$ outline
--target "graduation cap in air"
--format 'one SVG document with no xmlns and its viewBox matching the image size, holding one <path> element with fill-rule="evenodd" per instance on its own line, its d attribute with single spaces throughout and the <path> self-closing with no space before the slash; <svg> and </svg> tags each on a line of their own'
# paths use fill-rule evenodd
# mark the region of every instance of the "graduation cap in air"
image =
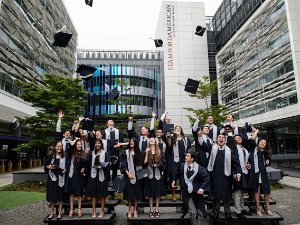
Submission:
<svg viewBox="0 0 300 225">
<path fill-rule="evenodd" d="M 186 83 L 184 91 L 194 94 L 196 94 L 197 90 L 199 86 L 199 81 L 188 78 L 187 83 Z"/>
<path fill-rule="evenodd" d="M 205 34 L 206 28 L 201 26 L 197 26 L 196 29 L 196 30 L 195 34 L 199 36 L 203 36 L 204 32 Z"/>
<path fill-rule="evenodd" d="M 80 76 L 83 80 L 87 80 L 86 81 L 91 79 L 93 75 L 93 74 L 96 70 L 96 68 L 94 67 L 89 66 L 85 65 L 84 66 L 83 64 L 79 66 L 76 71 L 78 73 L 80 73 Z"/>
<path fill-rule="evenodd" d="M 66 33 L 66 26 L 64 25 L 61 29 L 54 34 L 54 41 L 52 45 L 55 46 L 62 47 L 66 47 L 68 44 L 72 36 L 72 34 Z"/>
<path fill-rule="evenodd" d="M 117 87 L 116 87 L 111 90 L 110 89 L 108 85 L 106 83 L 105 85 L 107 89 L 108 95 L 108 99 L 110 100 L 115 99 L 113 100 L 117 100 L 119 96 L 119 92 Z"/>
<path fill-rule="evenodd" d="M 89 131 L 93 131 L 94 127 L 94 121 L 90 119 L 86 119 L 83 121 L 83 125 L 82 129 L 85 130 Z"/>
<path fill-rule="evenodd" d="M 93 0 L 85 0 L 86 5 L 89 5 L 91 8 L 93 4 Z"/>
<path fill-rule="evenodd" d="M 163 45 L 163 41 L 160 39 L 154 39 L 155 46 L 158 47 L 162 47 Z"/>
</svg>

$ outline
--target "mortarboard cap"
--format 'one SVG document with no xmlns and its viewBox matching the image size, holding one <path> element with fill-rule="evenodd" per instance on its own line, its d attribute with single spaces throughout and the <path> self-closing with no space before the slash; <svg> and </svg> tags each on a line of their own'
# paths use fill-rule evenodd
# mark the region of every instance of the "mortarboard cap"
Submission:
<svg viewBox="0 0 300 225">
<path fill-rule="evenodd" d="M 187 82 L 185 86 L 185 89 L 183 89 L 187 92 L 194 94 L 196 94 L 197 90 L 199 86 L 199 81 L 188 78 Z"/>
<path fill-rule="evenodd" d="M 136 176 L 137 180 L 139 180 L 145 177 L 149 176 L 150 172 L 148 168 L 143 168 L 145 169 L 142 169 L 136 172 Z"/>
<path fill-rule="evenodd" d="M 195 34 L 199 36 L 203 36 L 203 35 L 206 30 L 206 28 L 201 26 L 197 26 L 196 29 L 196 30 Z"/>
<path fill-rule="evenodd" d="M 109 91 L 108 98 L 110 100 L 114 99 L 115 101 L 119 96 L 119 92 L 117 87 L 115 87 L 115 88 Z"/>
<path fill-rule="evenodd" d="M 67 33 L 60 31 L 59 31 L 54 34 L 54 41 L 52 45 L 55 46 L 62 47 L 66 47 L 68 44 L 72 36 L 72 34 Z"/>
<path fill-rule="evenodd" d="M 123 177 L 116 177 L 113 182 L 112 189 L 115 190 L 115 191 L 120 193 L 121 191 L 122 193 L 126 184 L 126 182 Z"/>
<path fill-rule="evenodd" d="M 91 8 L 93 4 L 93 0 L 85 0 L 86 5 L 89 5 Z"/>
<path fill-rule="evenodd" d="M 79 66 L 76 71 L 78 73 L 80 73 L 80 77 L 84 80 L 86 80 L 86 81 L 91 79 L 93 76 L 93 74 L 97 69 L 94 67 L 89 66 L 85 65 L 83 65 L 83 64 Z"/>
<path fill-rule="evenodd" d="M 94 127 L 94 121 L 90 119 L 86 119 L 83 121 L 83 125 L 82 129 L 85 130 L 89 131 L 93 131 Z"/>
<path fill-rule="evenodd" d="M 174 124 L 168 124 L 164 123 L 163 126 L 163 133 L 167 134 L 165 133 L 169 132 L 172 133 L 174 130 Z"/>
<path fill-rule="evenodd" d="M 154 39 L 155 46 L 158 47 L 162 47 L 163 45 L 163 41 L 160 39 Z"/>
</svg>

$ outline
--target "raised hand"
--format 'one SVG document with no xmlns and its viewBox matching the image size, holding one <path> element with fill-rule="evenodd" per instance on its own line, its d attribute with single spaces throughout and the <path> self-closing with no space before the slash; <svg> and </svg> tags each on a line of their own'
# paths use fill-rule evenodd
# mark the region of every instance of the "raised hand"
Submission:
<svg viewBox="0 0 300 225">
<path fill-rule="evenodd" d="M 59 110 L 58 113 L 58 118 L 63 118 L 64 114 L 62 110 Z"/>
<path fill-rule="evenodd" d="M 155 118 L 156 117 L 156 113 L 154 112 L 152 112 L 152 118 Z"/>
</svg>

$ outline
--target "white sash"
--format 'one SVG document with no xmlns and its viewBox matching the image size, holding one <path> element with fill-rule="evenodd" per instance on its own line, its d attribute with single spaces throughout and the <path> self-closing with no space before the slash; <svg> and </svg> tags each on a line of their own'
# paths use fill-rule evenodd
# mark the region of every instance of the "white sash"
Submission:
<svg viewBox="0 0 300 225">
<path fill-rule="evenodd" d="M 65 178 L 65 174 L 62 175 L 64 176 L 59 175 L 59 179 L 58 183 L 59 187 L 63 187 L 64 185 Z M 66 157 L 62 158 L 59 156 L 58 156 L 60 160 L 60 164 L 59 167 L 63 169 L 65 169 L 65 158 Z M 53 170 L 49 170 L 49 175 L 52 181 L 56 181 L 57 179 L 57 178 L 53 172 L 51 171 Z M 54 162 L 54 157 L 51 161 L 51 164 L 55 163 Z"/>
<path fill-rule="evenodd" d="M 111 139 L 110 136 L 110 130 L 111 132 L 110 128 L 106 128 L 105 131 L 105 139 L 107 140 Z M 112 128 L 112 129 L 115 133 L 115 140 L 116 138 L 119 142 L 119 130 L 116 128 Z"/>
<path fill-rule="evenodd" d="M 224 175 L 226 176 L 230 176 L 231 174 L 231 149 L 226 145 L 222 146 L 225 147 L 225 156 L 224 171 Z M 207 171 L 213 171 L 215 161 L 217 153 L 219 149 L 219 145 L 215 144 L 214 144 L 212 148 L 212 149 L 208 165 L 207 169 L 209 170 Z"/>
<path fill-rule="evenodd" d="M 153 179 L 154 176 L 156 180 L 160 180 L 161 179 L 161 175 L 160 171 L 158 167 L 155 167 L 154 170 L 155 175 L 153 175 L 153 167 L 150 165 L 148 165 L 149 173 L 149 179 Z"/>
<path fill-rule="evenodd" d="M 246 167 L 245 166 L 248 161 L 249 155 L 248 151 L 243 147 L 239 145 L 237 145 L 238 154 L 239 156 L 239 160 L 242 171 L 244 174 L 248 174 L 248 171 Z M 244 154 L 245 152 L 245 156 Z"/>
<path fill-rule="evenodd" d="M 192 170 L 194 171 L 193 175 L 189 178 L 187 176 L 187 171 L 188 165 L 186 162 L 184 165 L 184 178 L 186 185 L 187 183 L 188 188 L 188 192 L 191 193 L 192 193 L 193 189 L 193 187 L 192 183 L 194 178 L 197 174 L 198 173 L 199 165 L 195 162 L 194 161 L 191 165 Z"/>
<path fill-rule="evenodd" d="M 95 168 L 93 167 L 95 163 L 95 159 L 97 155 L 96 156 L 95 151 L 93 151 L 92 154 L 92 161 L 91 178 L 95 179 L 94 178 L 96 177 L 97 173 L 97 168 Z M 100 168 L 99 171 L 99 181 L 102 182 L 106 179 L 105 178 L 103 168 Z M 105 151 L 103 150 L 100 151 L 99 162 L 105 162 Z"/>
<path fill-rule="evenodd" d="M 134 178 L 135 179 L 131 179 L 130 182 L 131 184 L 135 184 L 136 183 L 136 179 L 134 167 L 133 158 L 134 152 L 130 152 L 130 150 L 128 149 L 126 150 L 127 162 L 129 172 Z"/>
</svg>

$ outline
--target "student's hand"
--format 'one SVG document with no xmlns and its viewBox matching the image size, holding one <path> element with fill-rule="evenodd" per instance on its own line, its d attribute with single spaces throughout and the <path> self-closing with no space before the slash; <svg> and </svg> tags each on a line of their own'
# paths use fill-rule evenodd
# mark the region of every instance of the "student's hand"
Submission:
<svg viewBox="0 0 300 225">
<path fill-rule="evenodd" d="M 152 149 L 148 148 L 146 150 L 147 153 L 151 151 L 150 150 Z"/>
<path fill-rule="evenodd" d="M 245 165 L 246 169 L 249 169 L 247 170 L 251 169 L 251 164 L 250 163 L 246 163 Z"/>
<path fill-rule="evenodd" d="M 201 189 L 200 188 L 197 192 L 198 195 L 203 195 L 204 191 Z"/>
<path fill-rule="evenodd" d="M 156 113 L 154 112 L 152 112 L 152 118 L 155 118 L 156 117 Z"/>
<path fill-rule="evenodd" d="M 176 188 L 176 184 L 175 180 L 174 180 L 171 185 L 173 187 L 171 188 Z"/>
<path fill-rule="evenodd" d="M 134 178 L 132 174 L 128 172 L 128 174 L 127 174 L 129 179 L 131 180 L 135 179 Z"/>
<path fill-rule="evenodd" d="M 63 118 L 64 115 L 62 110 L 59 110 L 58 113 L 58 118 L 61 118 L 59 119 Z"/>
<path fill-rule="evenodd" d="M 269 160 L 266 160 L 265 163 L 267 165 L 269 165 Z"/>
<path fill-rule="evenodd" d="M 83 168 L 79 171 L 82 173 L 84 173 L 85 169 Z"/>
<path fill-rule="evenodd" d="M 241 179 L 241 175 L 237 175 L 236 178 L 237 181 L 240 181 Z"/>
<path fill-rule="evenodd" d="M 171 135 L 170 131 L 169 133 L 168 131 L 166 134 L 167 137 L 170 137 Z"/>
<path fill-rule="evenodd" d="M 115 145 L 114 144 L 114 148 L 120 148 L 121 145 L 118 143 Z"/>
<path fill-rule="evenodd" d="M 81 116 L 80 118 L 79 116 L 79 122 L 80 122 L 85 119 L 85 118 Z"/>
<path fill-rule="evenodd" d="M 201 114 L 198 116 L 198 120 L 201 121 L 203 119 L 203 115 Z"/>
<path fill-rule="evenodd" d="M 133 117 L 130 117 L 128 118 L 130 122 L 133 122 Z"/>
<path fill-rule="evenodd" d="M 56 169 L 55 168 L 55 166 L 51 164 L 47 166 L 47 169 L 52 170 Z"/>
<path fill-rule="evenodd" d="M 62 174 L 65 174 L 66 172 L 66 170 L 62 170 Z"/>
</svg>

